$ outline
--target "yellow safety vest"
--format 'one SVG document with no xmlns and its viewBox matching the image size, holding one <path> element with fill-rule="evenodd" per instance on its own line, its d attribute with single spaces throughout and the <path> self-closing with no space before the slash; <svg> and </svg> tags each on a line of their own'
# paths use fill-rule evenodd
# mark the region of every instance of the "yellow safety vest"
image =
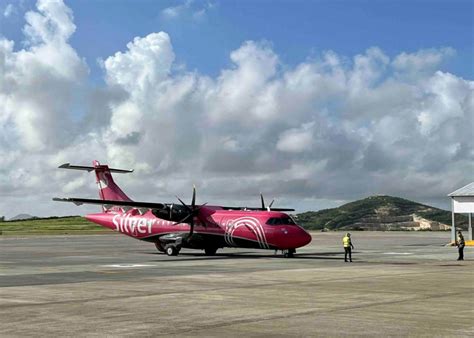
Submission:
<svg viewBox="0 0 474 338">
<path fill-rule="evenodd" d="M 346 236 L 343 239 L 343 243 L 344 247 L 351 247 L 351 238 Z"/>
</svg>

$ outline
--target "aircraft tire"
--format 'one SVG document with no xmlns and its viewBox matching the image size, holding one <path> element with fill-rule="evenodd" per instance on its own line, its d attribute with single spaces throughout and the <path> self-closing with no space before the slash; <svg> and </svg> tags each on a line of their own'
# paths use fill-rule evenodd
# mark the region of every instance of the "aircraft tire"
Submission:
<svg viewBox="0 0 474 338">
<path fill-rule="evenodd" d="M 219 248 L 213 247 L 206 247 L 204 250 L 206 255 L 208 256 L 212 256 L 215 255 L 218 249 Z"/>
<path fill-rule="evenodd" d="M 177 256 L 179 252 L 179 251 L 176 246 L 170 244 L 165 247 L 165 251 L 168 256 Z"/>
</svg>

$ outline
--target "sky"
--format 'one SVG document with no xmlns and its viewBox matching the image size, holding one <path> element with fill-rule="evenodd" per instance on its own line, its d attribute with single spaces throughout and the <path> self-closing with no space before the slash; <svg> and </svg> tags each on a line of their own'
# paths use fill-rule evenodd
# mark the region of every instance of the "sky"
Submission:
<svg viewBox="0 0 474 338">
<path fill-rule="evenodd" d="M 97 197 L 93 174 L 62 171 L 56 167 L 64 162 L 87 165 L 96 159 L 113 167 L 134 168 L 135 172 L 115 179 L 135 201 L 174 202 L 176 195 L 189 200 L 193 183 L 197 186 L 199 203 L 251 206 L 258 205 L 260 192 L 281 207 L 295 207 L 298 212 L 327 208 L 372 195 L 394 195 L 449 209 L 448 193 L 474 180 L 474 5 L 472 1 L 189 1 L 118 1 L 0 0 L 0 215 L 11 217 L 21 212 L 39 216 L 81 214 L 97 211 L 94 207 L 78 207 L 52 202 L 51 197 Z"/>
</svg>

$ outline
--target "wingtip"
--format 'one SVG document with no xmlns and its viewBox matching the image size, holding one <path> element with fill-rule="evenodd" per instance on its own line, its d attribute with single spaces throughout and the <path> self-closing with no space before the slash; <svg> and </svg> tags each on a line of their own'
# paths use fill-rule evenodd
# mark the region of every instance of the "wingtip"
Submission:
<svg viewBox="0 0 474 338">
<path fill-rule="evenodd" d="M 51 199 L 54 201 L 57 202 L 69 202 L 69 198 L 61 198 L 55 197 Z"/>
</svg>

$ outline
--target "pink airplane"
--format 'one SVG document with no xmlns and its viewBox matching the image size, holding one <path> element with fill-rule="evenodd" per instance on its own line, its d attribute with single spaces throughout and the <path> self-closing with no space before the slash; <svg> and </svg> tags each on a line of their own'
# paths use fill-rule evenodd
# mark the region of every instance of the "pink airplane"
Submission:
<svg viewBox="0 0 474 338">
<path fill-rule="evenodd" d="M 187 204 L 177 197 L 181 204 L 167 203 L 153 203 L 132 201 L 119 187 L 114 181 L 111 173 L 130 173 L 134 170 L 113 169 L 94 160 L 92 167 L 63 164 L 58 168 L 91 171 L 95 171 L 100 199 L 68 198 L 53 198 L 54 201 L 71 202 L 77 205 L 88 204 L 95 204 L 102 205 L 103 212 L 85 215 L 86 219 L 108 228 L 140 240 L 154 243 L 158 250 L 170 256 L 178 255 L 181 248 L 199 249 L 204 251 L 206 255 L 214 255 L 219 248 L 231 247 L 269 249 L 283 251 L 285 257 L 292 257 L 298 247 L 306 246 L 311 240 L 310 234 L 296 224 L 292 217 L 283 211 L 294 211 L 294 209 L 271 208 L 273 201 L 267 208 L 261 194 L 261 207 L 239 207 L 211 206 L 206 204 L 196 205 L 196 191 L 194 187 L 191 204 Z"/>
</svg>

